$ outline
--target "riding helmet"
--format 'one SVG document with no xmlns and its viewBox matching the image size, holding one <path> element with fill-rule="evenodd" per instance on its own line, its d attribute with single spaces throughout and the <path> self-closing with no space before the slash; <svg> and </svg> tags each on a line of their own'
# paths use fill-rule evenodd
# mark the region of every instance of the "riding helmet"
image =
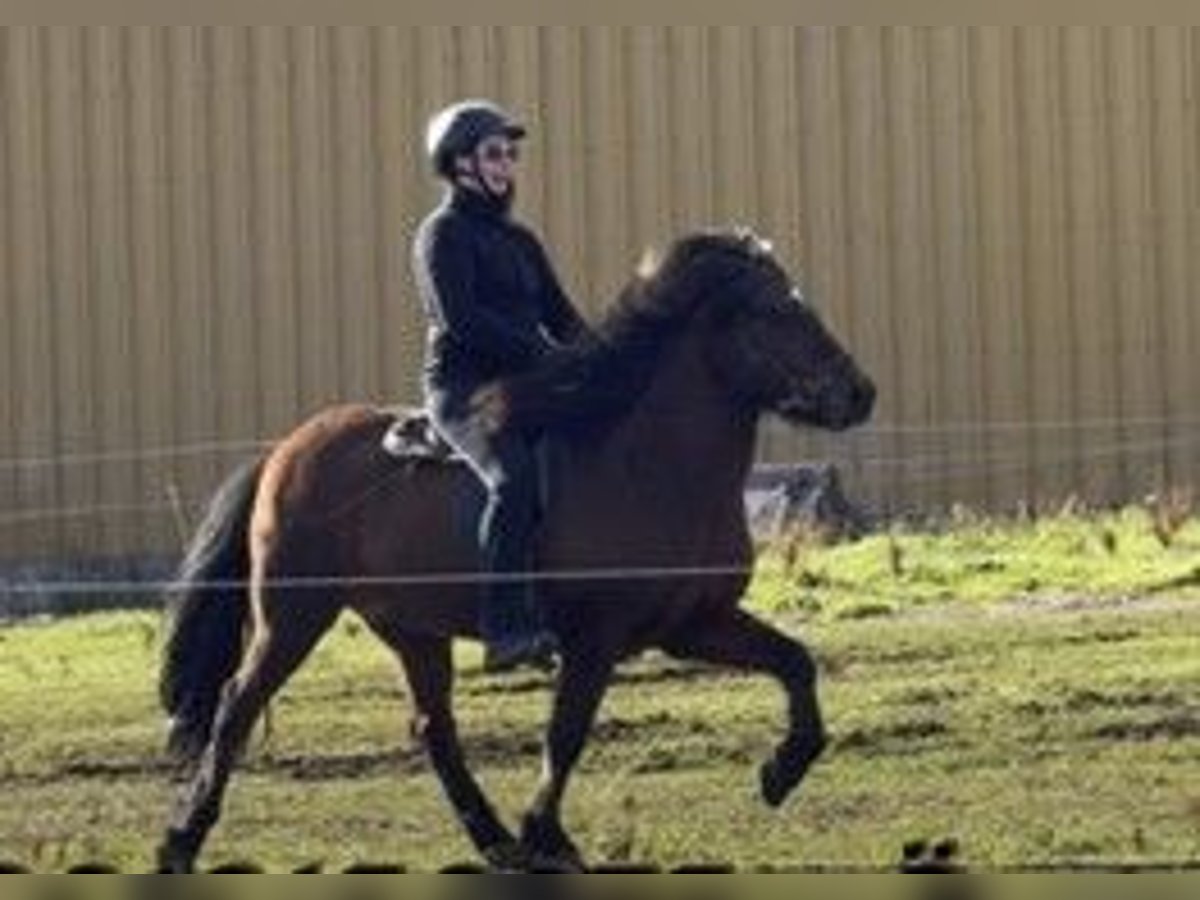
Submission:
<svg viewBox="0 0 1200 900">
<path fill-rule="evenodd" d="M 515 141 L 526 137 L 526 128 L 492 100 L 472 99 L 458 102 L 444 108 L 430 119 L 426 132 L 426 153 L 436 173 L 444 177 L 452 177 L 453 160 L 458 156 L 471 153 L 480 142 L 495 135 L 501 135 Z"/>
</svg>

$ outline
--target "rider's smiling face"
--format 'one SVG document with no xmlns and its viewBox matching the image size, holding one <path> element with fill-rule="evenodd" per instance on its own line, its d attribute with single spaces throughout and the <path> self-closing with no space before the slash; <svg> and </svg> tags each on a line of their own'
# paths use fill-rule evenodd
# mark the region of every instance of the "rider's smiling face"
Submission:
<svg viewBox="0 0 1200 900">
<path fill-rule="evenodd" d="M 507 196 L 515 186 L 515 167 L 519 157 L 519 144 L 503 136 L 493 136 L 482 141 L 476 148 L 473 154 L 465 159 L 467 172 L 489 193 L 495 196 Z"/>
</svg>

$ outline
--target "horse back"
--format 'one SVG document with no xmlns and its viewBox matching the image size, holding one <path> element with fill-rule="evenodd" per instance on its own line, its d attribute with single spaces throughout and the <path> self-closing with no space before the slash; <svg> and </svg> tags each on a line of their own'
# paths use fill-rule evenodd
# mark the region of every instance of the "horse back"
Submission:
<svg viewBox="0 0 1200 900">
<path fill-rule="evenodd" d="M 254 517 L 255 529 L 279 574 L 318 576 L 343 587 L 351 605 L 395 599 L 432 599 L 445 608 L 475 600 L 470 585 L 478 575 L 477 525 L 484 503 L 484 493 L 465 464 L 441 454 L 396 457 L 385 451 L 382 441 L 397 419 L 393 411 L 360 405 L 329 408 L 307 421 L 277 445 L 265 462 Z M 473 609 L 457 615 L 463 620 L 474 619 Z"/>
<path fill-rule="evenodd" d="M 315 575 L 344 586 L 343 601 L 371 618 L 385 616 L 390 625 L 447 634 L 475 635 L 482 570 L 477 533 L 487 494 L 465 463 L 441 453 L 388 454 L 381 444 L 396 420 L 391 411 L 364 406 L 337 407 L 317 415 L 282 442 L 268 458 L 260 485 L 256 531 L 266 533 L 279 575 Z M 621 620 L 650 636 L 688 617 L 694 604 L 733 602 L 747 579 L 738 566 L 747 556 L 736 515 L 727 528 L 698 527 L 686 504 L 653 478 L 641 477 L 607 447 L 602 454 L 553 440 L 544 447 L 543 507 L 533 545 L 539 597 L 565 615 L 618 625 Z M 706 571 L 727 565 L 729 573 Z"/>
</svg>

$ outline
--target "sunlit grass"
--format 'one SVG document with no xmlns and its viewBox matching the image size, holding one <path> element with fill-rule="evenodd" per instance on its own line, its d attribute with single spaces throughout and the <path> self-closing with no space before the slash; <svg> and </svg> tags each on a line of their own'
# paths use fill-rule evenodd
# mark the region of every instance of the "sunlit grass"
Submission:
<svg viewBox="0 0 1200 900">
<path fill-rule="evenodd" d="M 768 610 L 847 616 L 879 614 L 936 604 L 1083 598 L 1101 600 L 1162 595 L 1200 596 L 1200 522 L 1192 517 L 1168 527 L 1150 510 L 1137 507 L 1115 512 L 1091 513 L 1074 511 L 1054 517 L 993 520 L 963 515 L 931 528 L 896 527 L 858 541 L 826 545 L 815 532 L 803 529 L 770 545 L 761 556 L 752 601 Z"/>
<path fill-rule="evenodd" d="M 968 862 L 981 868 L 1087 860 L 1147 861 L 1200 858 L 1200 603 L 1195 602 L 1200 531 L 1190 519 L 1162 540 L 1147 511 L 1074 515 L 1039 521 L 964 520 L 932 530 L 910 529 L 830 547 L 810 538 L 769 548 L 749 601 L 807 644 L 818 658 L 832 745 L 827 757 L 783 811 L 769 812 L 755 796 L 756 765 L 769 754 L 782 723 L 783 698 L 769 681 L 646 658 L 627 666 L 610 694 L 567 801 L 567 823 L 592 858 L 644 860 L 667 866 L 722 858 L 744 868 L 762 864 L 889 865 L 910 838 L 955 835 Z M 146 870 L 174 789 L 160 754 L 162 723 L 155 696 L 160 624 L 154 613 L 119 613 L 0 629 L 0 856 L 53 872 L 82 859 L 104 858 L 131 872 Z M 394 661 L 365 628 L 345 617 L 273 705 L 269 737 L 259 729 L 204 858 L 209 862 L 252 857 L 276 872 L 317 860 L 332 870 L 356 860 L 399 861 L 421 871 L 473 856 L 406 728 L 408 709 Z M 541 675 L 482 676 L 477 646 L 462 643 L 457 697 L 462 735 L 480 779 L 512 820 L 534 789 L 550 685 Z"/>
</svg>

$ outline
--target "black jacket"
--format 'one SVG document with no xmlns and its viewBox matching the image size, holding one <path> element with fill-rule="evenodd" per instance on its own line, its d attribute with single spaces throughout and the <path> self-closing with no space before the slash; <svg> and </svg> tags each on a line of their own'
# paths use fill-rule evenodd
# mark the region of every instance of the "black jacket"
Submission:
<svg viewBox="0 0 1200 900">
<path fill-rule="evenodd" d="M 565 295 L 541 245 L 532 232 L 512 220 L 498 204 L 479 194 L 460 188 L 452 192 L 421 224 L 414 239 L 413 262 L 415 277 L 428 323 L 426 376 L 435 387 L 470 387 L 496 378 L 528 371 L 557 344 L 569 343 L 586 332 L 587 327 Z"/>
</svg>

